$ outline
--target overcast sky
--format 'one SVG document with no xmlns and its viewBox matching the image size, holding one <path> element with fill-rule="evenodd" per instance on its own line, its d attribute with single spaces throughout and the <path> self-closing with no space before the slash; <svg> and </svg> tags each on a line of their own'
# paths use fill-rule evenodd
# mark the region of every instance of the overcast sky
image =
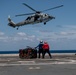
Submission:
<svg viewBox="0 0 76 75">
<path fill-rule="evenodd" d="M 47 41 L 49 44 L 52 50 L 65 50 L 76 49 L 76 0 L 0 0 L 0 51 L 7 50 L 19 50 L 21 48 L 26 48 L 26 46 L 30 46 L 33 47 L 37 46 L 40 40 Z M 12 20 L 16 23 L 20 22 L 26 19 L 27 17 L 28 16 L 15 17 L 15 15 L 20 14 L 30 13 L 34 12 L 27 7 L 22 4 L 22 3 L 26 3 L 27 4 L 36 10 L 42 11 L 43 10 L 54 7 L 60 5 L 64 5 L 63 7 L 48 11 L 44 12 L 45 13 L 46 13 L 55 17 L 55 19 L 50 21 L 45 25 L 42 23 L 31 25 L 31 24 L 29 25 L 20 27 L 19 30 L 17 30 L 14 28 L 8 26 L 8 15 L 10 15 Z"/>
</svg>

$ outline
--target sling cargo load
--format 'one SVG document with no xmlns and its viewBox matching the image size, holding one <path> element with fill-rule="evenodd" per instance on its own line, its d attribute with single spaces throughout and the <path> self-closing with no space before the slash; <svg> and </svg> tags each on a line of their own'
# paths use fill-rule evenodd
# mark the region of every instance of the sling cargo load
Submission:
<svg viewBox="0 0 76 75">
<path fill-rule="evenodd" d="M 32 48 L 28 46 L 27 48 L 23 49 L 19 49 L 19 56 L 20 58 L 29 59 L 37 58 L 37 50 L 34 48 Z"/>
</svg>

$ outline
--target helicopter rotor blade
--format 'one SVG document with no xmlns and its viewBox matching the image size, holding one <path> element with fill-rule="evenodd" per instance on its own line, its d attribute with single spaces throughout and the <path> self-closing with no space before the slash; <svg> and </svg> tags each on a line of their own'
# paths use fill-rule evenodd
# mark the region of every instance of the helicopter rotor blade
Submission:
<svg viewBox="0 0 76 75">
<path fill-rule="evenodd" d="M 22 4 L 26 6 L 35 12 L 37 12 L 37 11 L 28 5 L 24 3 Z"/>
<path fill-rule="evenodd" d="M 61 6 L 58 6 L 51 8 L 41 11 L 42 12 L 48 11 L 51 10 L 62 7 L 64 5 L 59 5 Z"/>
<path fill-rule="evenodd" d="M 15 15 L 15 17 L 27 15 L 36 14 L 34 13 L 26 13 L 28 14 L 23 14 Z"/>
</svg>

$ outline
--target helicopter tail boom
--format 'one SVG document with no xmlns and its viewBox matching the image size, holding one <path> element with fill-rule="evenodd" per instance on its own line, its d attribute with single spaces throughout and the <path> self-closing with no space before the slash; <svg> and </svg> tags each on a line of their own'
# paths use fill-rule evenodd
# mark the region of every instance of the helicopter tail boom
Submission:
<svg viewBox="0 0 76 75">
<path fill-rule="evenodd" d="M 16 24 L 12 21 L 10 17 L 8 17 L 8 21 L 9 21 L 8 25 L 14 28 L 16 27 Z"/>
</svg>

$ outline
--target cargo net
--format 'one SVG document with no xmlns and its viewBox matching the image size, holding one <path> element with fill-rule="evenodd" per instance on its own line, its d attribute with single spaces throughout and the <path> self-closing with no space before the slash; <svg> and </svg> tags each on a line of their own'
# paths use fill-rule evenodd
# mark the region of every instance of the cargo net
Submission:
<svg viewBox="0 0 76 75">
<path fill-rule="evenodd" d="M 20 49 L 19 52 L 19 56 L 20 58 L 29 59 L 37 58 L 37 50 L 34 48 L 28 46 L 28 47 L 24 49 Z"/>
</svg>

